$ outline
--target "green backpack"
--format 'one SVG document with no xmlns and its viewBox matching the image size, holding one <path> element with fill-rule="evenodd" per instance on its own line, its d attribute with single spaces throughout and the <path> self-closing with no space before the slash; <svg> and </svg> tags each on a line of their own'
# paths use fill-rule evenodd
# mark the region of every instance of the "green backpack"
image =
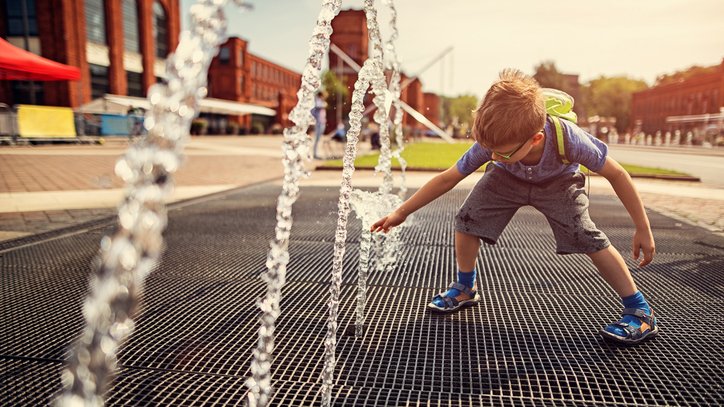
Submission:
<svg viewBox="0 0 724 407">
<path fill-rule="evenodd" d="M 571 163 L 566 157 L 565 144 L 564 129 L 559 120 L 564 119 L 577 124 L 577 116 L 573 109 L 574 101 L 573 97 L 562 91 L 550 88 L 543 88 L 542 91 L 544 96 L 546 112 L 550 118 L 555 128 L 556 134 L 555 142 L 557 149 L 559 159 L 565 164 Z"/>
</svg>

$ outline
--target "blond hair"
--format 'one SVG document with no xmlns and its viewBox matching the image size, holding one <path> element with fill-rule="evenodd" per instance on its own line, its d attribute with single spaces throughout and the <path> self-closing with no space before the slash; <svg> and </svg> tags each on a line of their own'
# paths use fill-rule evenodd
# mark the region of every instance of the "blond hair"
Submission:
<svg viewBox="0 0 724 407">
<path fill-rule="evenodd" d="M 472 129 L 473 135 L 477 142 L 484 146 L 489 148 L 515 142 L 525 142 L 544 127 L 546 116 L 543 96 L 538 82 L 533 78 L 516 69 L 507 68 L 500 72 L 499 78 L 490 88 L 474 113 L 474 119 Z"/>
</svg>

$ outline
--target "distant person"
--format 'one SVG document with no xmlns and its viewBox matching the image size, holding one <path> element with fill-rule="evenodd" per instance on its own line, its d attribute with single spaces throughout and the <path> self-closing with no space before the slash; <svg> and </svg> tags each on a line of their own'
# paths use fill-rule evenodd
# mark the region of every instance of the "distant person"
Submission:
<svg viewBox="0 0 724 407">
<path fill-rule="evenodd" d="M 318 91 L 315 97 L 315 105 L 313 109 L 312 108 L 312 113 L 315 119 L 315 139 L 313 147 L 313 159 L 322 159 L 318 155 L 318 147 L 320 139 L 324 133 L 326 126 L 326 110 L 327 104 L 324 97 L 324 92 Z"/>
<path fill-rule="evenodd" d="M 547 114 L 544 94 L 536 81 L 518 70 L 506 69 L 488 91 L 475 113 L 472 133 L 476 141 L 455 165 L 433 178 L 394 211 L 373 224 L 370 230 L 386 232 L 405 221 L 408 216 L 450 190 L 462 180 L 488 162 L 487 171 L 466 199 L 455 218 L 455 244 L 458 269 L 457 279 L 446 292 L 435 296 L 428 306 L 434 312 L 452 312 L 480 302 L 480 295 L 476 289 L 476 275 L 475 264 L 481 241 L 494 244 L 516 211 L 524 205 L 531 205 L 543 213 L 551 225 L 559 254 L 582 253 L 588 255 L 602 276 L 621 298 L 624 308 L 620 320 L 604 327 L 599 333 L 606 339 L 628 344 L 636 344 L 657 334 L 659 330 L 653 310 L 635 284 L 622 256 L 590 219 L 588 211 L 589 201 L 584 189 L 585 175 L 579 171 L 579 162 L 608 180 L 635 223 L 633 242 L 633 256 L 636 260 L 643 251 L 640 267 L 652 262 L 655 251 L 654 239 L 643 204 L 627 172 L 607 154 L 608 146 L 569 121 Z M 563 312 L 553 317 L 560 319 L 560 329 L 566 331 L 566 318 L 576 318 L 577 310 L 567 303 L 561 303 Z M 566 159 L 571 162 L 565 164 L 556 147 L 558 123 L 562 126 Z M 528 326 L 535 323 L 525 314 L 526 310 L 520 310 L 522 324 Z M 548 332 L 558 337 L 560 332 Z"/>
<path fill-rule="evenodd" d="M 343 123 L 339 123 L 335 132 L 332 137 L 332 140 L 339 142 L 345 142 L 347 141 L 346 134 L 346 129 L 344 124 Z"/>
<path fill-rule="evenodd" d="M 379 126 L 375 123 L 370 123 L 368 127 L 370 134 L 370 146 L 372 150 L 381 150 L 380 130 Z"/>
</svg>

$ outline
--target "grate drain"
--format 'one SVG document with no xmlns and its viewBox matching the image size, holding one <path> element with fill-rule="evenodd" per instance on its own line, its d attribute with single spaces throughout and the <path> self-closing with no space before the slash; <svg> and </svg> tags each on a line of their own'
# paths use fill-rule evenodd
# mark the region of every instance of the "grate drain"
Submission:
<svg viewBox="0 0 724 407">
<path fill-rule="evenodd" d="M 366 335 L 361 341 L 342 333 L 354 323 L 354 299 L 359 223 L 351 223 L 346 252 L 334 404 L 342 406 L 425 405 L 454 406 L 485 405 L 631 405 L 724 405 L 723 329 L 724 239 L 657 214 L 650 215 L 659 250 L 654 264 L 633 274 L 659 313 L 663 335 L 639 348 L 618 348 L 601 342 L 595 332 L 617 316 L 617 300 L 584 255 L 560 256 L 553 254 L 553 240 L 545 218 L 527 208 L 520 210 L 496 246 L 483 246 L 479 259 L 482 269 L 478 282 L 484 300 L 478 306 L 450 316 L 433 316 L 425 312 L 425 303 L 455 277 L 451 222 L 467 191 L 455 191 L 422 210 L 408 229 L 397 273 L 370 273 Z M 272 228 L 275 187 L 263 185 L 172 210 L 163 264 L 147 280 L 144 303 L 133 335 L 119 353 L 120 371 L 107 397 L 108 405 L 236 405 L 242 400 L 258 323 L 254 303 L 265 290 L 260 278 Z M 60 387 L 59 375 L 69 344 L 82 329 L 81 307 L 87 286 L 89 263 L 98 248 L 99 229 L 8 249 L 0 255 L 2 290 L 0 353 L 2 405 L 46 405 Z M 295 226 L 290 247 L 291 258 L 278 326 L 274 364 L 275 405 L 318 405 L 331 255 L 337 190 L 307 187 L 295 208 Z M 614 200 L 592 197 L 592 217 L 625 254 L 631 238 L 626 213 Z M 692 334 L 688 320 L 709 328 L 707 337 Z"/>
</svg>

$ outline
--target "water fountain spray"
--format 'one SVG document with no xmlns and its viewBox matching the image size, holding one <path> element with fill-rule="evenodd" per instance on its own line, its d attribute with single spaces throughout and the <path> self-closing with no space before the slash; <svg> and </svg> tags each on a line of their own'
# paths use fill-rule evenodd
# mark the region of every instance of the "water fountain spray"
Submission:
<svg viewBox="0 0 724 407">
<path fill-rule="evenodd" d="M 391 15 L 392 35 L 386 43 L 386 49 L 391 58 L 386 67 L 392 70 L 392 79 L 384 99 L 378 97 L 374 98 L 376 109 L 374 118 L 380 127 L 381 148 L 378 164 L 374 170 L 383 173 L 383 181 L 376 194 L 354 189 L 351 196 L 351 204 L 357 216 L 362 222 L 362 231 L 360 241 L 360 256 L 357 280 L 357 288 L 355 330 L 355 337 L 362 337 L 364 333 L 367 281 L 368 272 L 373 259 L 371 252 L 374 243 L 376 271 L 390 271 L 394 268 L 400 248 L 400 228 L 396 228 L 386 235 L 370 233 L 370 228 L 373 222 L 388 214 L 401 204 L 401 197 L 390 194 L 393 188 L 392 165 L 391 161 L 393 154 L 390 149 L 389 112 L 392 105 L 397 106 L 395 119 L 397 123 L 396 131 L 398 147 L 395 153 L 405 168 L 404 160 L 399 157 L 402 147 L 402 133 L 401 124 L 402 112 L 399 108 L 400 84 L 400 72 L 396 54 L 395 43 L 397 38 L 396 19 L 396 12 L 393 1 L 389 0 L 385 3 L 390 7 Z M 382 63 L 384 56 L 379 27 L 374 10 L 369 11 L 367 16 L 368 28 L 373 51 L 371 56 Z M 404 188 L 404 177 L 400 188 Z"/>
<path fill-rule="evenodd" d="M 358 74 L 358 79 L 352 97 L 352 105 L 349 117 L 350 126 L 343 161 L 343 171 L 338 208 L 338 218 L 335 236 L 333 265 L 330 289 L 328 331 L 324 342 L 325 346 L 325 362 L 322 374 L 323 381 L 322 388 L 322 402 L 324 406 L 329 406 L 331 402 L 331 390 L 336 362 L 335 353 L 338 309 L 342 276 L 343 259 L 345 251 L 345 244 L 347 233 L 346 227 L 350 208 L 350 198 L 352 191 L 351 179 L 355 170 L 354 163 L 364 109 L 364 97 L 370 85 L 377 95 L 383 94 L 386 87 L 382 66 L 377 60 L 367 59 Z"/>
<path fill-rule="evenodd" d="M 390 164 L 390 149 L 388 120 L 390 107 L 392 103 L 392 95 L 388 89 L 384 72 L 383 51 L 374 0 L 365 0 L 364 5 L 372 50 L 372 57 L 367 59 L 359 72 L 352 98 L 352 105 L 349 117 L 350 127 L 343 163 L 343 176 L 338 207 L 338 219 L 336 231 L 332 275 L 329 304 L 328 330 L 325 340 L 325 362 L 322 374 L 322 405 L 330 406 L 336 359 L 335 353 L 336 343 L 337 317 L 342 277 L 342 265 L 345 249 L 347 221 L 351 205 L 356 207 L 357 215 L 363 219 L 363 234 L 360 251 L 361 259 L 357 296 L 357 304 L 356 335 L 362 335 L 364 323 L 364 307 L 366 300 L 366 278 L 369 261 L 369 215 L 377 216 L 381 211 L 388 211 L 390 202 L 387 198 L 391 189 L 392 179 Z M 354 201 L 351 180 L 355 169 L 354 164 L 364 108 L 364 96 L 371 86 L 374 96 L 373 100 L 377 108 L 373 119 L 379 124 L 380 137 L 383 147 L 381 154 L 381 167 L 385 173 L 383 185 L 375 196 L 361 191 L 354 191 Z M 392 196 L 398 200 L 393 205 L 399 204 L 399 198 Z"/>
<path fill-rule="evenodd" d="M 314 106 L 314 94 L 321 85 L 321 73 L 323 59 L 328 53 L 332 29 L 331 22 L 341 9 L 341 0 L 324 0 L 309 45 L 309 55 L 302 76 L 302 84 L 297 94 L 298 102 L 290 114 L 289 119 L 294 123 L 293 127 L 284 130 L 283 156 L 284 176 L 282 191 L 278 198 L 276 220 L 275 237 L 272 241 L 266 264 L 268 271 L 261 277 L 267 284 L 266 296 L 258 303 L 261 310 L 259 337 L 257 347 L 253 352 L 253 360 L 251 366 L 252 377 L 247 380 L 246 385 L 249 389 L 247 400 L 250 407 L 265 406 L 270 402 L 272 394 L 270 369 L 274 342 L 275 323 L 280 313 L 281 290 L 285 283 L 286 269 L 289 259 L 288 246 L 292 223 L 292 205 L 299 197 L 299 178 L 309 175 L 304 167 L 304 163 L 311 160 L 310 138 L 307 133 L 310 126 L 314 121 L 311 111 Z"/>
<path fill-rule="evenodd" d="M 401 155 L 404 149 L 404 140 L 402 124 L 403 112 L 400 102 L 401 86 L 401 75 L 400 68 L 401 64 L 397 53 L 396 42 L 399 36 L 397 25 L 397 11 L 393 0 L 384 0 L 390 11 L 390 19 L 389 24 L 391 28 L 390 36 L 385 44 L 388 60 L 387 68 L 392 71 L 389 89 L 392 94 L 395 113 L 393 121 L 393 125 L 396 143 L 397 148 L 392 153 L 392 157 L 398 160 L 401 169 L 400 176 L 400 187 L 397 195 L 404 200 L 407 191 L 406 180 L 406 171 L 407 163 Z"/>
<path fill-rule="evenodd" d="M 388 137 L 382 144 L 378 163 L 375 170 L 384 174 L 383 181 L 378 190 L 382 196 L 381 200 L 386 200 L 390 204 L 396 201 L 390 195 L 393 187 L 392 168 L 391 161 L 393 157 L 397 159 L 401 166 L 399 198 L 404 200 L 407 189 L 405 171 L 407 165 L 401 154 L 404 149 L 404 142 L 402 124 L 403 115 L 400 100 L 400 64 L 396 48 L 396 41 L 399 35 L 397 28 L 397 12 L 393 0 L 384 0 L 390 11 L 390 22 L 391 32 L 388 40 L 385 44 L 385 48 L 388 58 L 386 67 L 392 71 L 389 89 L 392 96 L 392 103 L 395 108 L 395 114 L 393 122 L 397 147 L 394 152 L 390 152 L 390 143 Z M 387 235 L 379 234 L 373 235 L 374 249 L 376 256 L 376 272 L 391 272 L 395 267 L 400 247 L 401 228 L 393 228 Z M 384 214 L 388 214 L 398 206 L 397 204 Z M 370 233 L 364 229 L 362 233 Z"/>
<path fill-rule="evenodd" d="M 133 317 L 138 308 L 145 278 L 158 264 L 163 246 L 162 234 L 167 224 L 165 201 L 173 189 L 173 176 L 183 160 L 183 148 L 188 140 L 191 121 L 197 114 L 199 100 L 207 95 L 206 82 L 208 67 L 226 35 L 226 21 L 223 11 L 226 0 L 201 0 L 190 8 L 191 28 L 181 33 L 178 47 L 168 58 L 166 64 L 168 84 L 155 84 L 147 91 L 151 107 L 144 122 L 148 135 L 138 143 L 129 147 L 124 156 L 116 164 L 115 171 L 126 183 L 125 197 L 119 207 L 117 228 L 112 236 L 106 236 L 101 240 L 100 251 L 94 262 L 89 293 L 83 305 L 83 314 L 86 324 L 61 375 L 64 391 L 55 402 L 59 406 L 100 406 L 104 404 L 103 396 L 110 383 L 110 377 L 116 369 L 116 350 L 134 330 Z M 234 0 L 238 4 L 243 5 L 243 0 Z"/>
</svg>

